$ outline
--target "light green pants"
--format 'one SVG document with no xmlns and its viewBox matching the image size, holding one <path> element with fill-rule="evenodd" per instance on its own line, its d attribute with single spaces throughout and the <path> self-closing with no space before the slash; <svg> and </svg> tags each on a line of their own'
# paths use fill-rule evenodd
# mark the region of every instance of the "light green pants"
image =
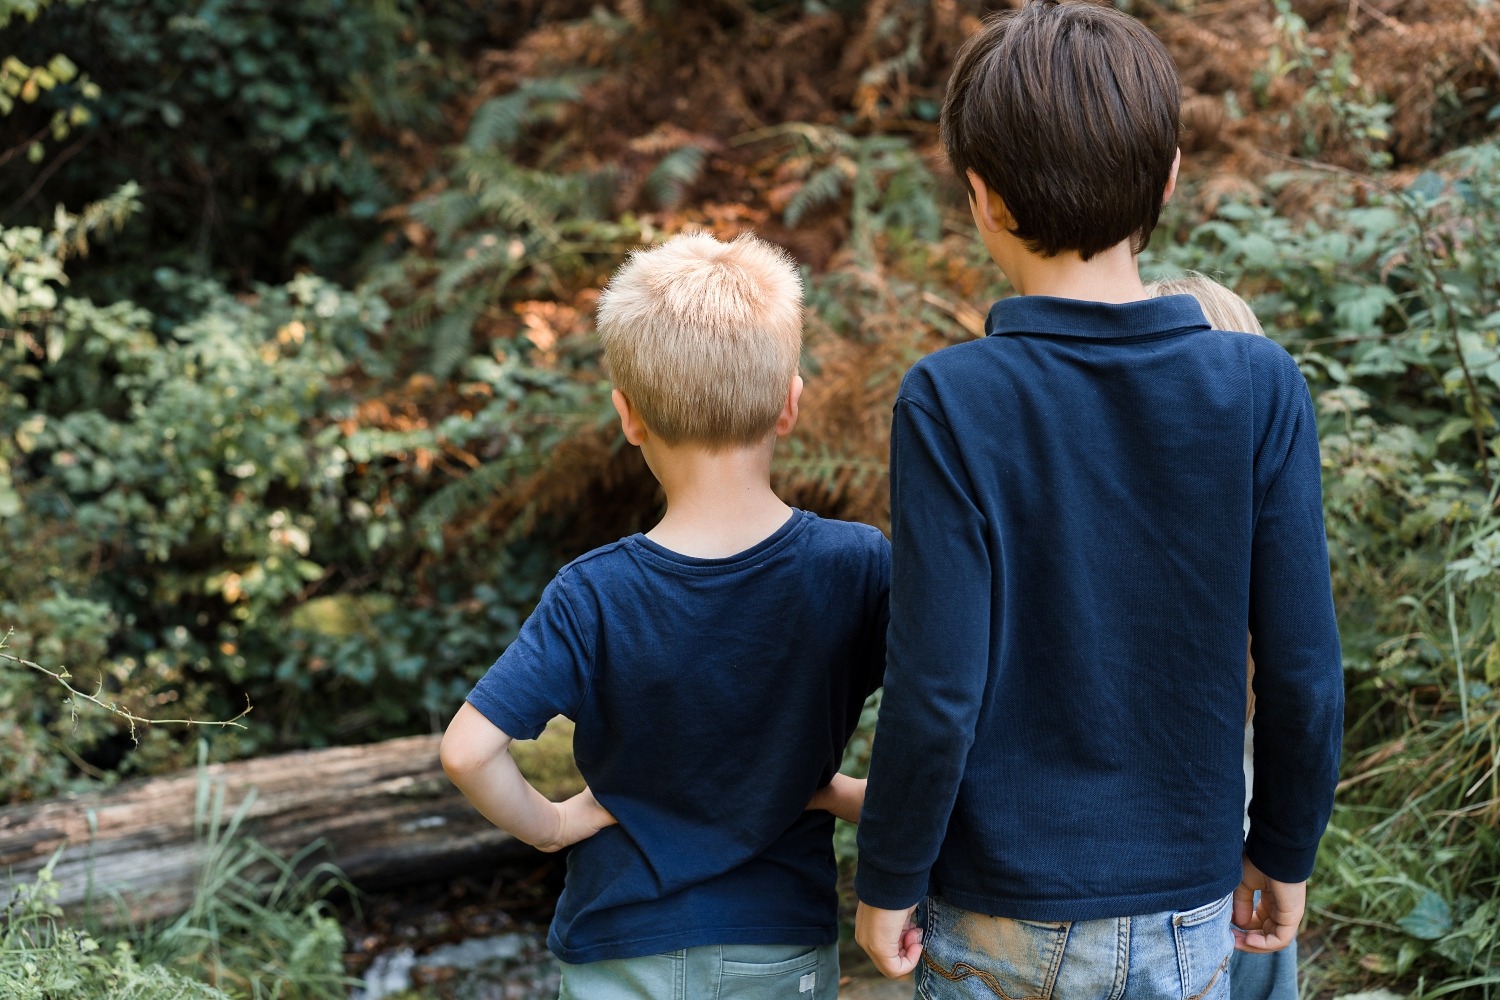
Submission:
<svg viewBox="0 0 1500 1000">
<path fill-rule="evenodd" d="M 839 972 L 837 946 L 775 945 L 710 945 L 644 957 L 575 964 L 562 963 L 561 1000 L 835 1000 L 838 994 Z"/>
</svg>

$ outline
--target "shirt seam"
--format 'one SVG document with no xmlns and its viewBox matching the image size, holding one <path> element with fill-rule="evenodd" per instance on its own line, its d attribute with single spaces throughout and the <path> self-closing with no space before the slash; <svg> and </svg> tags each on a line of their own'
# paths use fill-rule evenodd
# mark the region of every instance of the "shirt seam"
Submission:
<svg viewBox="0 0 1500 1000">
<path fill-rule="evenodd" d="M 597 638 L 597 627 L 591 635 L 586 633 L 579 627 L 580 617 L 567 589 L 559 586 L 559 595 L 567 609 L 571 624 L 574 630 L 587 645 L 586 681 L 579 698 L 568 714 L 569 718 L 576 720 L 589 700 L 595 676 L 598 657 L 595 642 Z"/>
<path fill-rule="evenodd" d="M 648 545 L 639 544 L 638 536 L 630 536 L 620 541 L 621 546 L 648 559 L 654 565 L 686 576 L 709 576 L 730 574 L 756 568 L 769 558 L 783 551 L 799 537 L 817 515 L 794 507 L 793 512 L 781 528 L 747 549 L 723 559 L 702 560 L 698 563 L 684 562 L 663 553 Z M 783 531 L 783 537 L 763 549 L 758 548 Z M 696 557 L 681 556 L 686 560 Z"/>
<path fill-rule="evenodd" d="M 1268 483 L 1257 513 L 1256 522 L 1258 527 L 1260 515 L 1263 511 L 1265 501 L 1275 490 L 1292 459 L 1302 432 L 1302 423 L 1310 404 L 1310 398 L 1298 397 L 1295 409 L 1292 415 L 1293 423 L 1289 436 L 1289 444 L 1281 458 L 1280 464 Z M 1302 391 L 1306 393 L 1305 384 Z"/>
<path fill-rule="evenodd" d="M 988 527 L 989 522 L 984 512 L 975 501 L 976 494 L 975 481 L 967 462 L 963 451 L 958 444 L 951 428 L 943 417 L 919 401 L 905 394 L 897 397 L 896 405 L 906 405 L 914 408 L 922 413 L 937 427 L 941 429 L 950 447 L 949 453 L 963 473 L 964 481 L 964 498 L 981 523 Z"/>
<path fill-rule="evenodd" d="M 574 951 L 606 949 L 678 939 L 690 932 L 695 936 L 701 934 L 729 934 L 745 932 L 760 933 L 811 931 L 825 932 L 830 929 L 822 924 L 767 924 L 763 925 L 723 925 L 704 928 L 696 926 L 666 933 L 640 937 L 624 937 L 595 942 L 590 945 L 568 949 Z"/>
<path fill-rule="evenodd" d="M 1199 326 L 1185 326 L 1139 334 L 1105 335 L 1056 331 L 1042 331 L 1021 329 L 992 331 L 987 337 L 1027 337 L 1050 340 L 1062 340 L 1099 345 L 1132 345 L 1202 333 L 1206 328 Z"/>
</svg>

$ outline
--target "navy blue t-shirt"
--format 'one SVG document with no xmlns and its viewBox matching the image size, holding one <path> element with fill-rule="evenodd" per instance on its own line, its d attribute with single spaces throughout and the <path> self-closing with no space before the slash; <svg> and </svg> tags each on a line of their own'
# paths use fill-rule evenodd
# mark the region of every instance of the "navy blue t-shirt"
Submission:
<svg viewBox="0 0 1500 1000">
<path fill-rule="evenodd" d="M 773 535 L 737 555 L 716 559 L 684 557 L 638 534 L 594 550 L 560 570 L 514 642 L 468 695 L 468 702 L 513 739 L 534 739 L 557 714 L 574 719 L 576 763 L 597 798 L 620 822 L 574 847 L 549 937 L 550 950 L 569 963 L 641 956 L 708 944 L 828 944 L 838 940 L 832 815 L 804 810 L 813 793 L 833 777 L 867 696 L 882 683 L 888 618 L 889 544 L 877 529 L 796 511 Z"/>
<path fill-rule="evenodd" d="M 1309 390 L 1292 357 L 1269 338 L 1210 330 L 1196 301 L 1185 294 L 1118 305 L 1033 296 L 1004 299 L 989 312 L 986 337 L 925 356 L 907 374 L 894 407 L 891 449 L 892 583 L 888 670 L 859 833 L 858 896 L 883 909 L 905 908 L 931 892 L 964 909 L 1025 920 L 1086 920 L 1191 908 L 1228 894 L 1240 882 L 1242 849 L 1270 878 L 1306 880 L 1331 810 L 1342 737 L 1343 679 L 1323 519 L 1318 438 Z M 1242 841 L 1246 632 L 1256 665 L 1255 772 L 1249 836 Z"/>
</svg>

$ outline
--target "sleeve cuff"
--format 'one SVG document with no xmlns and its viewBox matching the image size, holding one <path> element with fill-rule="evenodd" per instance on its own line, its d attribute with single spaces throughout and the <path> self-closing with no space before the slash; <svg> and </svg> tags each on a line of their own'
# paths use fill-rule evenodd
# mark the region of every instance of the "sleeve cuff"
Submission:
<svg viewBox="0 0 1500 1000">
<path fill-rule="evenodd" d="M 477 688 L 466 697 L 466 701 L 482 714 L 491 724 L 513 740 L 523 741 L 536 739 L 546 727 L 546 721 L 539 725 L 530 724 L 523 720 L 508 707 L 485 691 Z"/>
<path fill-rule="evenodd" d="M 927 893 L 930 875 L 929 868 L 909 875 L 885 871 L 861 858 L 856 865 L 855 888 L 858 899 L 866 904 L 880 909 L 905 910 L 919 903 Z"/>
<path fill-rule="evenodd" d="M 1245 843 L 1245 854 L 1256 867 L 1268 877 L 1279 882 L 1298 883 L 1307 881 L 1314 868 L 1318 847 L 1316 843 L 1310 848 L 1296 848 L 1273 844 L 1258 836 L 1253 826 Z"/>
</svg>

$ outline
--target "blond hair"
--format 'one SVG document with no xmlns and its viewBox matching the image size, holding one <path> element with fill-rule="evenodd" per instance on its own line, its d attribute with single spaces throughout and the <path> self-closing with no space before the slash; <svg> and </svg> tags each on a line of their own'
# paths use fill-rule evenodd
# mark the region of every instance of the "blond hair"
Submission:
<svg viewBox="0 0 1500 1000">
<path fill-rule="evenodd" d="M 796 264 L 784 250 L 746 233 L 726 245 L 705 232 L 678 235 L 657 247 L 634 252 L 608 283 L 598 302 L 598 327 L 611 378 L 652 431 L 669 444 L 689 442 L 717 448 L 754 444 L 773 432 L 800 360 L 802 287 Z"/>
<path fill-rule="evenodd" d="M 1145 288 L 1150 298 L 1187 293 L 1197 299 L 1210 325 L 1216 330 L 1245 332 L 1264 336 L 1264 331 L 1253 311 L 1245 300 L 1224 285 L 1201 273 L 1189 271 L 1179 278 L 1165 279 L 1148 283 Z"/>
</svg>

